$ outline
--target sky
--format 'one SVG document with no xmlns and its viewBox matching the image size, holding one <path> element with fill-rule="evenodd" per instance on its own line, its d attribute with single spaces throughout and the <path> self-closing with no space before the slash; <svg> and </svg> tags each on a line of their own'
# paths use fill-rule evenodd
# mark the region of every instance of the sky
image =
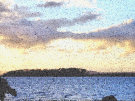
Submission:
<svg viewBox="0 0 135 101">
<path fill-rule="evenodd" d="M 94 71 L 103 72 L 135 72 L 135 8 L 135 0 L 71 0 L 0 0 L 0 71 L 1 73 L 10 71 L 14 70 L 27 69 L 49 69 L 68 68 L 72 67 L 81 68 Z"/>
</svg>

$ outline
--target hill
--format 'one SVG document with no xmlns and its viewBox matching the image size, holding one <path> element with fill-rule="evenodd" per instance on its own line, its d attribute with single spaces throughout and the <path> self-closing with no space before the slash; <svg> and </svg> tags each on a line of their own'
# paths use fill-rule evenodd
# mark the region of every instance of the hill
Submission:
<svg viewBox="0 0 135 101">
<path fill-rule="evenodd" d="M 124 72 L 126 73 L 117 72 L 119 73 L 102 73 L 94 71 L 88 71 L 84 69 L 72 68 L 66 68 L 68 69 L 64 68 L 59 68 L 61 69 L 49 69 L 51 70 L 46 69 L 42 70 L 38 69 L 34 70 L 33 69 L 31 70 L 23 70 L 11 71 L 4 74 L 1 76 L 8 77 L 79 77 L 94 76 L 112 76 L 110 77 L 118 76 L 127 77 L 125 76 L 130 77 L 135 77 L 135 73 L 130 72 L 132 73 L 127 72 L 129 73 Z"/>
</svg>

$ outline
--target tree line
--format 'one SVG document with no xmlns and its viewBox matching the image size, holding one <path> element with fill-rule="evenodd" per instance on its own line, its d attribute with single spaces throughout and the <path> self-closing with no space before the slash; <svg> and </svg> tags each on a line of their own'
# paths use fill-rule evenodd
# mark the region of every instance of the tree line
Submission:
<svg viewBox="0 0 135 101">
<path fill-rule="evenodd" d="M 59 69 L 49 69 L 51 70 L 47 69 L 42 70 L 40 69 L 24 70 L 22 70 L 10 71 L 2 75 L 4 77 L 80 77 L 95 76 L 102 76 L 100 77 L 106 76 L 115 77 L 113 76 L 131 77 L 135 77 L 135 73 L 131 72 L 123 72 L 107 73 L 103 73 L 92 71 L 87 71 L 86 69 L 74 68 L 61 68 Z"/>
</svg>

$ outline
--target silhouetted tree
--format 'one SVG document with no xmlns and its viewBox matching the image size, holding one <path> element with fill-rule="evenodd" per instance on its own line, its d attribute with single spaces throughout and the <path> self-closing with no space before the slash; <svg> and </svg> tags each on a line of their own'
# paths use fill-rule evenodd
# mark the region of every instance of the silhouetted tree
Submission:
<svg viewBox="0 0 135 101">
<path fill-rule="evenodd" d="M 11 88 L 8 84 L 8 83 L 6 79 L 0 77 L 0 100 L 3 101 L 4 101 L 5 95 L 7 93 L 9 93 L 13 96 L 17 96 L 17 94 L 16 90 Z"/>
</svg>

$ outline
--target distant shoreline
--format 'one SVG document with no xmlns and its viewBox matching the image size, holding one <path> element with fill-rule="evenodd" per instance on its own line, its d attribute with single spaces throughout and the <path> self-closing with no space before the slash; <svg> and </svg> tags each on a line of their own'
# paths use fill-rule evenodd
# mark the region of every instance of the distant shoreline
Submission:
<svg viewBox="0 0 135 101">
<path fill-rule="evenodd" d="M 5 77 L 135 77 L 135 72 L 124 72 L 108 73 L 110 72 L 104 73 L 93 71 L 88 71 L 84 69 L 72 68 L 61 68 L 59 69 L 52 69 L 48 70 L 46 69 L 42 70 L 38 69 L 34 70 L 35 69 L 29 70 L 21 70 L 11 71 L 3 74 L 2 76 Z"/>
</svg>

